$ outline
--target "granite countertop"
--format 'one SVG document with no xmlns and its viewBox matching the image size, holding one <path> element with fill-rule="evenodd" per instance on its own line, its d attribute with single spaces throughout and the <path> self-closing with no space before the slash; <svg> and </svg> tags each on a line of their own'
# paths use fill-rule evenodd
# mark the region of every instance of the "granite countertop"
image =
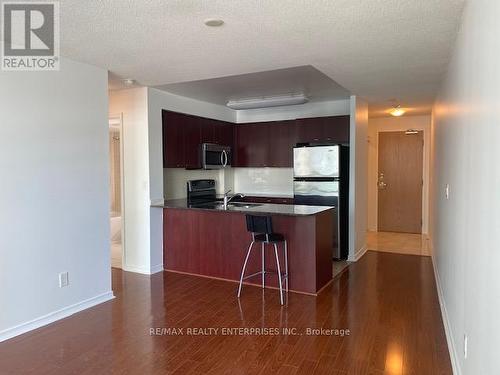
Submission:
<svg viewBox="0 0 500 375">
<path fill-rule="evenodd" d="M 279 215 L 302 216 L 314 215 L 327 210 L 334 209 L 332 206 L 314 206 L 304 205 L 282 204 L 264 204 L 236 202 L 231 202 L 227 210 L 224 210 L 222 203 L 206 206 L 194 205 L 196 206 L 189 205 L 186 199 L 171 199 L 169 200 L 157 200 L 151 202 L 151 207 L 167 208 L 186 209 L 200 210 L 217 211 L 237 212 L 253 214 L 270 214 Z M 231 203 L 237 204 L 237 206 L 232 206 Z"/>
</svg>

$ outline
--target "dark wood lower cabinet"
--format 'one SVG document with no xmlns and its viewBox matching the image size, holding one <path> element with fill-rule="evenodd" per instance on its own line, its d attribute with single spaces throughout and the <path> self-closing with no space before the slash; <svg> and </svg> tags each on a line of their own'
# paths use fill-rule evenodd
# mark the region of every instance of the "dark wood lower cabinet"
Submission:
<svg viewBox="0 0 500 375">
<path fill-rule="evenodd" d="M 245 217 L 244 213 L 218 211 L 166 208 L 164 212 L 164 268 L 167 270 L 236 281 L 239 280 L 241 270 L 251 238 L 246 229 Z M 332 210 L 327 210 L 315 215 L 301 216 L 293 216 L 279 215 L 273 216 L 274 231 L 283 234 L 288 241 L 289 279 L 289 290 L 316 295 L 332 278 Z M 247 268 L 247 275 L 260 270 L 261 260 L 259 244 L 255 246 Z M 276 269 L 274 254 L 269 247 L 266 252 L 266 268 Z M 277 277 L 269 274 L 266 278 L 266 285 L 270 287 L 278 287 Z M 260 278 L 248 279 L 249 283 L 260 284 Z M 280 248 L 279 254 L 283 263 L 283 252 Z"/>
</svg>

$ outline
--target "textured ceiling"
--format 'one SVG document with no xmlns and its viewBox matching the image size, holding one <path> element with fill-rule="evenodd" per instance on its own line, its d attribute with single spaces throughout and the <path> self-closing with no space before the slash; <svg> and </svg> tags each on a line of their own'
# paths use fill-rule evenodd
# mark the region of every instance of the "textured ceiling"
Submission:
<svg viewBox="0 0 500 375">
<path fill-rule="evenodd" d="M 172 1 L 162 0 L 112 0 L 100 1 L 62 0 L 61 5 L 61 52 L 64 56 L 106 68 L 117 76 L 134 78 L 139 84 L 154 86 L 308 65 L 312 65 L 351 92 L 368 99 L 373 116 L 390 106 L 389 99 L 396 99 L 404 107 L 418 108 L 418 113 L 428 111 L 448 62 L 457 32 L 464 0 L 248 0 L 209 0 L 203 1 L 181 0 Z M 203 19 L 214 16 L 220 17 L 226 22 L 221 28 L 209 28 L 203 24 Z"/>
<path fill-rule="evenodd" d="M 262 72 L 216 78 L 204 80 L 177 83 L 159 86 L 157 88 L 179 95 L 217 104 L 225 105 L 227 101 L 241 99 L 302 93 L 306 95 L 310 102 L 319 102 L 329 100 L 349 99 L 350 93 L 327 76 L 311 66 L 302 66 L 293 68 L 288 68 Z"/>
</svg>

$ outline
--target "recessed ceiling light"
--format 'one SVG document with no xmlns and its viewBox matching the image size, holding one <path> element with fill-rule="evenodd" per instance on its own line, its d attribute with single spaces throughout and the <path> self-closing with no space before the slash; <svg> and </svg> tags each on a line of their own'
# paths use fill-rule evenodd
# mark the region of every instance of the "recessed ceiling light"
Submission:
<svg viewBox="0 0 500 375">
<path fill-rule="evenodd" d="M 392 116 L 398 117 L 403 115 L 406 111 L 399 105 L 391 109 L 389 112 Z"/>
<path fill-rule="evenodd" d="M 221 19 L 217 18 L 208 18 L 207 20 L 206 18 L 204 22 L 206 26 L 214 27 L 218 27 L 223 25 L 224 23 L 225 22 Z"/>
</svg>

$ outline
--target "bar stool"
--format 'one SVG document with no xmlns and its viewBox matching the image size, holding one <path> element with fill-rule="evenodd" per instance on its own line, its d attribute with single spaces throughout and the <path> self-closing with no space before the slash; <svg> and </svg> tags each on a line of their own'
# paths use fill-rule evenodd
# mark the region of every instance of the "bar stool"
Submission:
<svg viewBox="0 0 500 375">
<path fill-rule="evenodd" d="M 259 275 L 262 275 L 262 288 L 265 288 L 265 274 L 269 272 L 265 270 L 265 245 L 270 244 L 274 245 L 274 251 L 276 260 L 280 294 L 280 301 L 282 306 L 284 304 L 283 291 L 282 285 L 285 280 L 286 290 L 288 294 L 288 271 L 287 248 L 287 242 L 283 235 L 273 232 L 271 216 L 266 216 L 246 215 L 246 221 L 247 229 L 252 235 L 252 240 L 248 249 L 244 264 L 241 273 L 238 291 L 238 298 L 240 298 L 243 280 Z M 261 243 L 262 270 L 247 276 L 245 276 L 245 272 L 248 260 L 252 250 L 254 243 Z M 278 255 L 278 243 L 283 243 L 284 255 L 285 271 L 283 274 L 281 271 L 280 263 Z"/>
</svg>

